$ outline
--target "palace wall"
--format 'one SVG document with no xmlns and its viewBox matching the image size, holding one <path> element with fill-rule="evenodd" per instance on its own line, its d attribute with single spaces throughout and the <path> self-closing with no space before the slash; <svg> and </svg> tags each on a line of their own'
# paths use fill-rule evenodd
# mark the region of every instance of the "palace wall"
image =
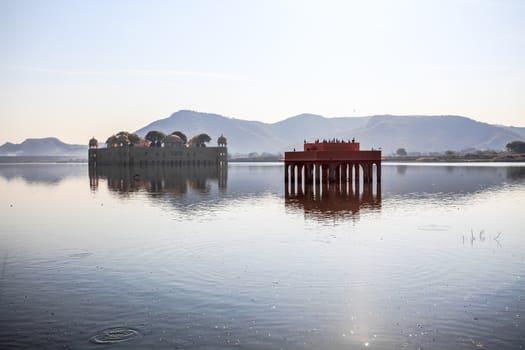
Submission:
<svg viewBox="0 0 525 350">
<path fill-rule="evenodd" d="M 221 166 L 226 164 L 227 160 L 227 147 L 134 147 L 93 148 L 89 150 L 89 164 L 94 165 L 144 166 L 156 166 L 160 165 L 169 166 Z"/>
<path fill-rule="evenodd" d="M 304 152 L 313 151 L 339 151 L 343 152 L 354 151 L 352 152 L 360 151 L 360 144 L 357 142 L 326 142 L 308 143 L 304 142 Z"/>
</svg>

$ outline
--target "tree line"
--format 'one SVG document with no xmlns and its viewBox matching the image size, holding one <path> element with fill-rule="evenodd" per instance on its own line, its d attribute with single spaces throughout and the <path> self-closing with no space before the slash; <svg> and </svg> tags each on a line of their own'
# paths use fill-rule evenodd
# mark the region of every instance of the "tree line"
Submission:
<svg viewBox="0 0 525 350">
<path fill-rule="evenodd" d="M 206 147 L 206 144 L 211 141 L 211 137 L 207 133 L 203 133 L 193 136 L 189 141 L 187 137 L 182 131 L 175 131 L 167 135 L 160 131 L 152 130 L 147 133 L 144 138 L 139 137 L 136 133 L 132 133 L 125 131 L 118 132 L 118 133 L 109 137 L 106 141 L 107 147 L 143 146 L 157 147 L 161 147 L 166 141 L 173 140 L 172 136 L 176 136 L 180 141 L 180 146 L 201 147 Z"/>
<path fill-rule="evenodd" d="M 506 149 L 510 152 L 515 153 L 525 153 L 525 142 L 519 141 L 514 141 L 512 142 L 511 142 L 506 145 Z"/>
<path fill-rule="evenodd" d="M 525 142 L 519 141 L 513 141 L 506 144 L 506 150 L 511 153 L 525 153 Z M 408 155 L 408 153 L 405 148 L 398 148 L 395 153 L 398 157 L 403 157 Z M 449 150 L 445 152 L 445 155 L 450 156 L 454 155 L 456 152 Z"/>
</svg>

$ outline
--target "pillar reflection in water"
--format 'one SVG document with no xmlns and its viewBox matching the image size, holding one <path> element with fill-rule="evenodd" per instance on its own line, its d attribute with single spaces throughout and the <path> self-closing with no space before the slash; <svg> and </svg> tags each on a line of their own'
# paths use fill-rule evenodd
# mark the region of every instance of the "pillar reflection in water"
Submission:
<svg viewBox="0 0 525 350">
<path fill-rule="evenodd" d="M 296 210 L 304 210 L 305 217 L 321 219 L 329 219 L 353 217 L 363 208 L 377 210 L 381 208 L 381 182 L 364 181 L 366 177 L 359 173 L 359 168 L 356 163 L 338 167 L 328 165 L 308 164 L 307 165 L 290 167 L 290 174 L 285 177 L 285 205 L 287 209 Z M 297 172 L 297 176 L 294 176 L 293 172 Z"/>
</svg>

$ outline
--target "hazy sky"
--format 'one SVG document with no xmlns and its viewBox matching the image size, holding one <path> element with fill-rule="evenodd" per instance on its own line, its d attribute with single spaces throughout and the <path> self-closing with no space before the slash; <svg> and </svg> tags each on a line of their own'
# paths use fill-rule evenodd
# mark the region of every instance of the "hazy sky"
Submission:
<svg viewBox="0 0 525 350">
<path fill-rule="evenodd" d="M 272 122 L 305 112 L 331 117 L 382 114 L 457 114 L 492 123 L 525 127 L 525 1 L 483 0 L 422 1 L 283 1 L 220 1 L 110 1 L 51 1 L 0 0 L 0 142 L 20 142 L 29 137 L 56 136 L 68 143 L 86 143 L 92 135 L 102 140 L 120 130 L 134 130 L 180 109 L 217 113 L 236 118 Z"/>
</svg>

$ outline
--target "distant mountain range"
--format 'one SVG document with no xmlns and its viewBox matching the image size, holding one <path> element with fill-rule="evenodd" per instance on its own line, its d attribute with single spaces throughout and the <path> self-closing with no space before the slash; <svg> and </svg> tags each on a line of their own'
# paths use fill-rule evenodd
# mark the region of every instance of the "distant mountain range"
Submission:
<svg viewBox="0 0 525 350">
<path fill-rule="evenodd" d="M 272 124 L 225 117 L 220 115 L 181 110 L 164 119 L 157 120 L 136 131 L 138 135 L 143 137 L 151 130 L 158 130 L 167 134 L 177 130 L 182 131 L 189 137 L 202 133 L 208 133 L 212 138 L 213 146 L 221 134 L 227 138 L 230 154 L 248 154 L 254 152 L 278 153 L 294 149 L 302 149 L 303 140 L 311 141 L 334 138 L 348 140 L 354 138 L 361 143 L 362 149 L 381 148 L 384 154 L 389 154 L 400 148 L 404 148 L 409 152 L 443 152 L 447 150 L 460 151 L 467 149 L 491 150 L 503 150 L 506 144 L 516 140 L 525 141 L 525 127 L 513 127 L 483 123 L 462 116 L 402 116 L 384 115 L 360 117 L 348 117 L 326 118 L 320 115 L 302 114 Z M 87 145 L 68 145 L 55 138 L 41 139 L 28 139 L 20 144 L 6 143 L 0 147 L 0 155 L 47 156 L 62 155 L 87 157 Z"/>
<path fill-rule="evenodd" d="M 8 142 L 0 146 L 0 156 L 68 156 L 82 158 L 87 158 L 87 145 L 83 145 L 67 144 L 54 137 L 49 137 L 47 138 L 31 138 L 26 140 L 19 144 L 15 144 Z"/>
<path fill-rule="evenodd" d="M 157 120 L 136 131 L 141 137 L 151 130 L 158 130 L 168 134 L 178 129 L 190 137 L 206 131 L 215 141 L 222 133 L 227 138 L 229 150 L 232 154 L 238 153 L 245 154 L 252 152 L 267 152 L 274 153 L 294 149 L 301 149 L 304 140 L 327 139 L 337 138 L 346 140 L 354 138 L 361 143 L 362 148 L 381 148 L 387 154 L 404 147 L 408 152 L 442 152 L 448 150 L 459 151 L 471 148 L 482 150 L 490 149 L 503 150 L 508 142 L 519 140 L 525 141 L 525 128 L 495 125 L 479 122 L 462 116 L 398 116 L 386 115 L 362 117 L 349 117 L 327 118 L 319 115 L 307 114 L 298 115 L 273 124 L 229 118 L 220 115 L 181 110 L 164 119 Z"/>
</svg>

